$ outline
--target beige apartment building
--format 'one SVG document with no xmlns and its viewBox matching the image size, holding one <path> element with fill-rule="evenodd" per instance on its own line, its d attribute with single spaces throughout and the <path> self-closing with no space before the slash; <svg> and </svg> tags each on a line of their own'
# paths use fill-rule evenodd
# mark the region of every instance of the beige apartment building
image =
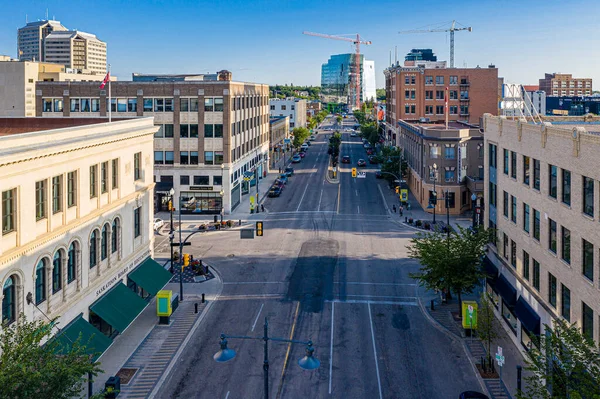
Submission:
<svg viewBox="0 0 600 399">
<path fill-rule="evenodd" d="M 420 123 L 416 121 L 399 121 L 399 136 L 398 145 L 402 148 L 404 160 L 408 163 L 408 173 L 406 180 L 410 190 L 423 208 L 429 212 L 433 213 L 433 209 L 426 209 L 430 203 L 436 203 L 435 210 L 436 215 L 443 219 L 447 211 L 445 199 L 448 195 L 448 212 L 453 216 L 471 210 L 473 205 L 471 199 L 473 193 L 480 198 L 483 194 L 483 161 L 484 157 L 483 136 L 478 128 L 463 123 L 451 122 L 447 130 L 443 124 L 425 123 Z M 433 200 L 437 194 L 437 201 Z"/>
<path fill-rule="evenodd" d="M 271 117 L 269 121 L 269 136 L 270 154 L 271 164 L 273 165 L 282 158 L 283 158 L 287 147 L 285 140 L 290 138 L 289 121 L 289 116 L 281 116 L 279 117 Z"/>
<path fill-rule="evenodd" d="M 545 91 L 547 96 L 588 96 L 592 95 L 592 78 L 573 78 L 572 74 L 552 73 L 553 74 L 546 73 L 544 78 L 539 80 L 539 90 Z"/>
<path fill-rule="evenodd" d="M 106 75 L 92 73 L 84 74 L 59 64 L 40 62 L 14 60 L 7 56 L 0 56 L 0 117 L 12 116 L 13 117 L 32 117 L 36 116 L 35 104 L 35 84 L 39 81 L 61 81 L 65 82 L 74 81 L 102 81 Z M 111 81 L 116 81 L 116 77 L 111 77 Z"/>
<path fill-rule="evenodd" d="M 155 194 L 155 211 L 167 210 L 170 188 L 175 189 L 175 197 L 181 199 L 183 213 L 212 214 L 228 213 L 240 204 L 242 195 L 247 195 L 255 182 L 244 180 L 244 174 L 257 174 L 262 179 L 269 170 L 269 124 L 268 85 L 231 81 L 231 73 L 222 70 L 216 80 L 202 80 L 202 75 L 194 75 L 196 80 L 185 80 L 184 75 L 163 76 L 156 80 L 149 75 L 141 77 L 146 81 L 112 82 L 112 118 L 134 118 L 151 115 L 158 130 L 154 138 L 154 178 L 157 183 Z M 89 117 L 108 118 L 108 86 L 101 90 L 98 83 L 84 82 L 38 82 L 36 86 L 36 116 L 47 118 Z"/>
<path fill-rule="evenodd" d="M 36 21 L 27 23 L 24 27 L 18 29 L 17 38 L 17 43 L 19 58 L 19 60 L 26 61 L 44 61 L 44 39 L 53 32 L 62 31 L 67 31 L 68 29 L 61 24 L 60 21 L 50 20 L 44 20 L 42 21 Z"/>
<path fill-rule="evenodd" d="M 535 125 L 524 121 L 484 115 L 485 156 L 485 226 L 497 230 L 495 242 L 489 245 L 485 262 L 488 273 L 487 292 L 494 301 L 499 316 L 512 339 L 525 350 L 532 346 L 532 337 L 544 333 L 544 324 L 552 326 L 553 320 L 559 318 L 578 325 L 586 335 L 600 342 L 600 200 L 600 126 L 565 118 L 562 124 L 554 126 L 550 123 Z"/>
<path fill-rule="evenodd" d="M 106 63 L 107 52 L 106 43 L 98 39 L 95 35 L 79 31 L 54 31 L 44 38 L 44 61 L 64 65 L 69 68 L 86 73 L 91 73 L 106 74 L 107 68 L 107 61 Z"/>
<path fill-rule="evenodd" d="M 62 334 L 73 337 L 82 334 L 85 343 L 91 338 L 89 351 L 102 353 L 118 335 L 123 333 L 161 287 L 167 283 L 172 275 L 152 260 L 154 239 L 153 224 L 153 136 L 157 130 L 151 118 L 141 118 L 107 124 L 97 119 L 66 119 L 40 120 L 36 118 L 0 118 L 0 225 L 0 275 L 2 310 L 2 322 L 8 324 L 19 323 L 23 314 L 28 320 L 45 320 L 57 318 Z"/>
</svg>

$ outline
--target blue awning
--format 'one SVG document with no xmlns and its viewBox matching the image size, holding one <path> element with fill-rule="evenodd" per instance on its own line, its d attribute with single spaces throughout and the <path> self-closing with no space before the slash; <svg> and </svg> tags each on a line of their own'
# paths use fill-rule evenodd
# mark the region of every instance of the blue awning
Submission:
<svg viewBox="0 0 600 399">
<path fill-rule="evenodd" d="M 516 290 L 507 280 L 503 275 L 500 275 L 496 283 L 496 290 L 503 299 L 505 305 L 509 307 L 515 306 L 517 299 L 517 294 Z"/>
<path fill-rule="evenodd" d="M 523 298 L 524 297 L 520 296 L 516 304 L 515 309 L 515 313 L 517 317 L 521 322 L 522 325 L 530 332 L 536 335 L 540 335 L 540 317 Z"/>
<path fill-rule="evenodd" d="M 486 256 L 485 256 L 482 261 L 483 269 L 486 274 L 487 279 L 490 284 L 490 285 L 494 285 L 495 281 L 497 280 L 498 274 L 498 270 L 497 268 L 490 259 Z"/>
</svg>

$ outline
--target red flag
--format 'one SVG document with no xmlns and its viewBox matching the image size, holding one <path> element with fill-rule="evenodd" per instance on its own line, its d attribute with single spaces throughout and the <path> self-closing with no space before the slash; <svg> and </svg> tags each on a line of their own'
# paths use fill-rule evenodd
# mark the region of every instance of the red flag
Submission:
<svg viewBox="0 0 600 399">
<path fill-rule="evenodd" d="M 110 72 L 108 72 L 102 83 L 99 87 L 100 89 L 104 89 L 104 88 L 106 84 L 110 79 Z"/>
<path fill-rule="evenodd" d="M 448 108 L 449 92 L 449 87 L 446 87 L 445 90 L 445 107 L 447 111 Z"/>
</svg>

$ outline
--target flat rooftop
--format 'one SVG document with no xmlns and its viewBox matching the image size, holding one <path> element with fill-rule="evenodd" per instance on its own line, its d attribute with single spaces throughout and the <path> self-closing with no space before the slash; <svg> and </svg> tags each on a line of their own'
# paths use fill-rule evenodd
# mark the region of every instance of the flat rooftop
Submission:
<svg viewBox="0 0 600 399">
<path fill-rule="evenodd" d="M 71 127 L 81 126 L 108 122 L 108 118 L 52 118 L 30 117 L 0 118 L 0 137 L 27 133 Z M 132 118 L 111 118 L 115 122 L 130 119 Z"/>
<path fill-rule="evenodd" d="M 430 123 L 420 122 L 421 121 L 402 120 L 411 125 L 422 128 L 426 130 L 428 129 L 443 130 L 446 128 L 445 122 L 438 122 L 438 121 Z M 475 125 L 453 121 L 449 121 L 448 126 L 448 130 L 453 129 L 457 130 L 462 129 L 479 129 L 479 127 Z"/>
</svg>

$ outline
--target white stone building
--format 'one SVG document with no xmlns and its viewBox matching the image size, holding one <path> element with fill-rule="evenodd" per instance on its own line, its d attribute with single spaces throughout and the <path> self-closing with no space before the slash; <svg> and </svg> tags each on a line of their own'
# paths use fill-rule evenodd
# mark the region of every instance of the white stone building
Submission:
<svg viewBox="0 0 600 399">
<path fill-rule="evenodd" d="M 306 100 L 290 97 L 285 99 L 280 99 L 272 98 L 269 100 L 270 106 L 270 117 L 274 117 L 289 116 L 289 128 L 292 130 L 297 127 L 307 127 L 307 114 L 306 110 L 307 104 Z"/>
</svg>

